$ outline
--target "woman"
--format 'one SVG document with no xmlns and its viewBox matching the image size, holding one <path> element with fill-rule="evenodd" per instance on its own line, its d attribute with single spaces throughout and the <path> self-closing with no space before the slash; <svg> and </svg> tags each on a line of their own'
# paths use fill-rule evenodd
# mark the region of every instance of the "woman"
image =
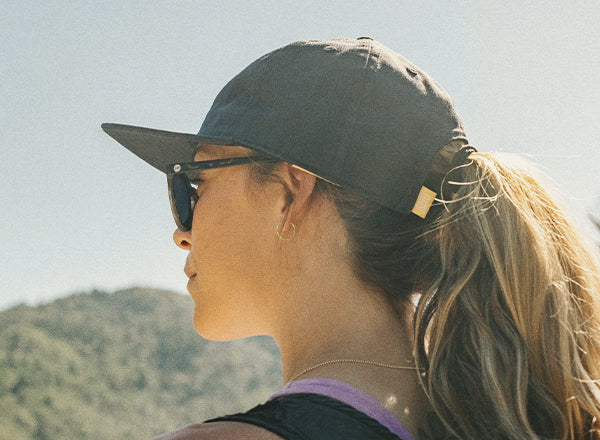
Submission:
<svg viewBox="0 0 600 440">
<path fill-rule="evenodd" d="M 365 39 L 295 42 L 260 58 L 233 79 L 220 91 L 197 136 L 107 123 L 103 127 L 107 133 L 150 164 L 167 173 L 172 207 L 177 225 L 174 242 L 188 253 L 185 271 L 194 305 L 194 326 L 206 339 L 225 340 L 261 334 L 271 334 L 280 345 L 285 388 L 256 409 L 166 434 L 162 439 L 204 439 L 243 438 L 262 439 L 351 438 L 572 439 L 599 438 L 600 394 L 600 343 L 597 318 L 599 287 L 598 266 L 562 210 L 528 167 L 516 165 L 502 157 L 478 152 L 469 144 L 448 95 L 425 73 L 377 41 Z"/>
</svg>

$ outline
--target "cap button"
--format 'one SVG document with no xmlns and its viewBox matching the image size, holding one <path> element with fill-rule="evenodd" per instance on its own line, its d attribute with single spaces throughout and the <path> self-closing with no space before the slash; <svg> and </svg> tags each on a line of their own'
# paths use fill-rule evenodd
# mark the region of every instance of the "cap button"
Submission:
<svg viewBox="0 0 600 440">
<path fill-rule="evenodd" d="M 357 40 L 373 40 L 373 38 L 372 37 L 368 37 L 364 36 L 362 37 L 358 37 Z"/>
</svg>

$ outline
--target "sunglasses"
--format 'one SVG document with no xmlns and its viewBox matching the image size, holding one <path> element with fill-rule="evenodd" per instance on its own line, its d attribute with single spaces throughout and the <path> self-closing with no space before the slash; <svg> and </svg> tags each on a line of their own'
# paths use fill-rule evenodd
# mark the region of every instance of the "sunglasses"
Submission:
<svg viewBox="0 0 600 440">
<path fill-rule="evenodd" d="M 233 166 L 262 162 L 278 162 L 281 160 L 273 157 L 248 156 L 232 158 L 172 164 L 167 166 L 166 170 L 170 203 L 173 215 L 178 228 L 183 231 L 188 231 L 192 228 L 193 211 L 198 198 L 197 191 L 198 185 L 196 177 L 191 178 L 187 173 Z"/>
</svg>

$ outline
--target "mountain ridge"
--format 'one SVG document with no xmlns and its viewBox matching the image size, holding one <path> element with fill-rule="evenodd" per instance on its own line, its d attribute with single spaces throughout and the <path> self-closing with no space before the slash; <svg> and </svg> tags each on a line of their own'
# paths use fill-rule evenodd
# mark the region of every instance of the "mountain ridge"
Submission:
<svg viewBox="0 0 600 440">
<path fill-rule="evenodd" d="M 199 336 L 192 327 L 192 301 L 184 295 L 157 289 L 132 288 L 112 293 L 97 291 L 76 294 L 37 306 L 19 305 L 0 312 L 0 440 L 84 438 L 89 439 L 149 438 L 180 426 L 252 407 L 281 387 L 281 369 L 278 349 L 272 338 L 258 337 L 228 342 L 210 342 Z"/>
</svg>

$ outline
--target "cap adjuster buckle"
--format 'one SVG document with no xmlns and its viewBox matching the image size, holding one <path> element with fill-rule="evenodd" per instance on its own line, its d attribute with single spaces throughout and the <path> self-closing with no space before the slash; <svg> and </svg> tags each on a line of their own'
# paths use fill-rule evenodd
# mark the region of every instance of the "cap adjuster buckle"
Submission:
<svg viewBox="0 0 600 440">
<path fill-rule="evenodd" d="M 413 208 L 411 212 L 420 217 L 425 218 L 430 209 L 430 208 L 434 201 L 437 194 L 433 191 L 429 189 L 424 186 L 422 186 L 417 199 Z"/>
</svg>

